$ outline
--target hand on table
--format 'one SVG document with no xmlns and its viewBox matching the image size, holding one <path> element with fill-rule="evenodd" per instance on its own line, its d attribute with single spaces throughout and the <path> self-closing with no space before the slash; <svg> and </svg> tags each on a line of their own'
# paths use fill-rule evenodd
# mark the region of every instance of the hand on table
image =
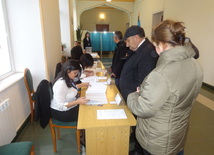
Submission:
<svg viewBox="0 0 214 155">
<path fill-rule="evenodd" d="M 77 99 L 78 103 L 81 104 L 85 104 L 91 100 L 84 97 L 79 97 L 81 98 Z"/>
</svg>

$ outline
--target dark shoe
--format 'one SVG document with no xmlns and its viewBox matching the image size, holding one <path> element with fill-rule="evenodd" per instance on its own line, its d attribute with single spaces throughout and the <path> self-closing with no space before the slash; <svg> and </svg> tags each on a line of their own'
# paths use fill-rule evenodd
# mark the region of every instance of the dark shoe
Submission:
<svg viewBox="0 0 214 155">
<path fill-rule="evenodd" d="M 136 150 L 131 150 L 133 151 L 129 151 L 129 155 L 143 155 L 143 153 L 136 152 Z"/>
</svg>

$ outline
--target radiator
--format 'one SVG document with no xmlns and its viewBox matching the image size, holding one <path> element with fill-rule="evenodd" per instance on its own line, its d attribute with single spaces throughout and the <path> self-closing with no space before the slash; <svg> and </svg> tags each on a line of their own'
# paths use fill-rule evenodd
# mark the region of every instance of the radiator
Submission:
<svg viewBox="0 0 214 155">
<path fill-rule="evenodd" d="M 10 143 L 16 135 L 16 131 L 15 126 L 13 120 L 12 108 L 11 107 L 9 101 L 9 99 L 4 99 L 6 100 L 0 101 L 0 146 L 6 144 Z"/>
</svg>

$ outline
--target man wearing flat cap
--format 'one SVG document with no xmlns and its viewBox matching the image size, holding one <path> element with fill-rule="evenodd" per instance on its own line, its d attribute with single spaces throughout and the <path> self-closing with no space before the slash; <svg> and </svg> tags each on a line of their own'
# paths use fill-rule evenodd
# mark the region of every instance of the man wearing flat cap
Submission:
<svg viewBox="0 0 214 155">
<path fill-rule="evenodd" d="M 119 85 L 121 92 L 122 95 L 125 100 L 126 101 L 129 94 L 136 91 L 137 89 L 143 81 L 146 76 L 155 68 L 158 57 L 158 56 L 153 45 L 145 36 L 144 29 L 139 26 L 130 26 L 126 31 L 125 35 L 123 39 L 124 40 L 126 41 L 126 46 L 130 48 L 133 52 L 133 54 L 126 62 L 123 68 L 121 73 Z M 141 148 L 136 139 L 135 140 L 135 150 L 129 153 L 132 155 L 141 155 L 143 154 Z"/>
</svg>

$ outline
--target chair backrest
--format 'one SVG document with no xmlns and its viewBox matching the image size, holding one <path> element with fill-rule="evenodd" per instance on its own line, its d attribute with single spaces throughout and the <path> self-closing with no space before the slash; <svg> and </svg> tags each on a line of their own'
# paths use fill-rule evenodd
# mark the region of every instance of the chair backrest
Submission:
<svg viewBox="0 0 214 155">
<path fill-rule="evenodd" d="M 32 123 L 35 117 L 34 116 L 34 104 L 35 100 L 33 84 L 33 79 L 30 71 L 27 67 L 24 72 L 24 82 L 28 93 L 28 97 L 30 102 L 31 118 L 31 121 Z"/>
<path fill-rule="evenodd" d="M 34 92 L 33 85 L 33 80 L 32 75 L 29 69 L 27 67 L 24 72 L 24 79 L 27 90 L 31 93 Z"/>
</svg>

